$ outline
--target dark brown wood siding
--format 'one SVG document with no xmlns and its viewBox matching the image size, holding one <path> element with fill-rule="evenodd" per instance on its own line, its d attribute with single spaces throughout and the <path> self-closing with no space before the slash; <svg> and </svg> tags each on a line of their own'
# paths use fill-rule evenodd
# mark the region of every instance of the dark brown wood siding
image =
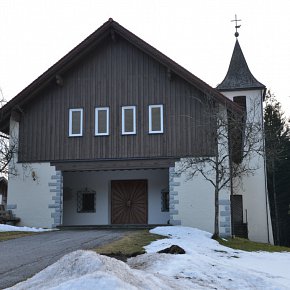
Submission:
<svg viewBox="0 0 290 290">
<path fill-rule="evenodd" d="M 19 160 L 25 162 L 48 161 L 83 160 L 110 159 L 175 157 L 201 155 L 210 155 L 212 150 L 208 132 L 209 128 L 208 116 L 204 112 L 200 101 L 205 97 L 202 92 L 174 74 L 169 79 L 167 68 L 128 42 L 119 37 L 115 42 L 108 38 L 93 51 L 62 75 L 63 83 L 62 87 L 53 82 L 37 95 L 29 104 L 22 108 L 22 115 L 20 123 L 20 145 Z M 164 134 L 149 134 L 148 115 L 148 105 L 164 104 Z M 121 106 L 136 105 L 137 135 L 121 135 Z M 110 136 L 94 136 L 95 124 L 95 107 L 110 107 Z M 84 120 L 83 137 L 68 137 L 69 108 L 83 108 Z"/>
</svg>

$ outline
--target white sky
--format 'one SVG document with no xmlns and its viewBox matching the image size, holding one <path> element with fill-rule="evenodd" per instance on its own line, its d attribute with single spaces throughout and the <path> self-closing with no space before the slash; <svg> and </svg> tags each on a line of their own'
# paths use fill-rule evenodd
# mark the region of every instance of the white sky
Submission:
<svg viewBox="0 0 290 290">
<path fill-rule="evenodd" d="M 235 14 L 242 20 L 241 24 L 239 41 L 251 71 L 253 75 L 277 96 L 287 117 L 290 117 L 290 8 L 290 0 L 178 0 L 149 0 L 145 1 L 129 0 L 29 0 L 0 0 L 0 87 L 7 101 L 12 98 L 52 65 L 105 22 L 111 17 L 120 24 L 165 54 L 210 85 L 214 87 L 223 80 L 227 71 L 235 41 L 234 32 L 234 23 L 230 23 Z"/>
</svg>

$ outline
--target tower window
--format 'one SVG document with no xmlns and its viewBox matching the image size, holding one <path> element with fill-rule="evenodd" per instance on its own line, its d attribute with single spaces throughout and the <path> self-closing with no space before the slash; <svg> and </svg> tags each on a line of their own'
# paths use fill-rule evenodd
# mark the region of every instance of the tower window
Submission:
<svg viewBox="0 0 290 290">
<path fill-rule="evenodd" d="M 234 97 L 233 98 L 233 102 L 238 104 L 239 106 L 246 110 L 246 96 L 236 96 Z"/>
</svg>

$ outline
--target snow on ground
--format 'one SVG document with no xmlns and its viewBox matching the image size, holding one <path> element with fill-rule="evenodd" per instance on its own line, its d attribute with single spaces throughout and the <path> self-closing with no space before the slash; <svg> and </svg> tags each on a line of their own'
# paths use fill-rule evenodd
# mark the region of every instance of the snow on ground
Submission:
<svg viewBox="0 0 290 290">
<path fill-rule="evenodd" d="M 127 264 L 109 257 L 102 256 L 90 251 L 78 251 L 68 254 L 54 264 L 48 267 L 27 281 L 18 284 L 10 289 L 47 289 L 62 290 L 67 289 L 71 290 L 78 289 L 90 290 L 97 289 L 205 289 L 290 289 L 290 253 L 247 252 L 231 249 L 220 245 L 210 238 L 212 234 L 196 229 L 178 226 L 173 227 L 158 227 L 151 231 L 168 237 L 157 241 L 146 247 L 146 254 L 129 259 Z M 155 252 L 175 244 L 185 249 L 186 254 L 182 255 L 159 254 Z"/>
<path fill-rule="evenodd" d="M 30 232 L 38 232 L 51 231 L 51 229 L 34 228 L 28 227 L 18 227 L 4 224 L 0 224 L 0 232 L 9 232 L 13 231 Z"/>
<path fill-rule="evenodd" d="M 146 247 L 147 253 L 152 253 L 152 257 L 144 255 L 129 261 L 131 267 L 138 267 L 138 264 L 147 272 L 164 274 L 173 277 L 177 277 L 183 280 L 189 279 L 193 282 L 193 289 L 290 289 L 290 253 L 247 252 L 233 249 L 225 247 L 210 238 L 212 234 L 196 229 L 181 227 L 161 227 L 150 231 L 153 233 L 170 236 L 170 239 L 159 240 Z M 186 250 L 187 255 L 165 256 L 165 260 L 154 262 L 154 257 L 156 252 L 173 244 L 177 244 Z"/>
</svg>

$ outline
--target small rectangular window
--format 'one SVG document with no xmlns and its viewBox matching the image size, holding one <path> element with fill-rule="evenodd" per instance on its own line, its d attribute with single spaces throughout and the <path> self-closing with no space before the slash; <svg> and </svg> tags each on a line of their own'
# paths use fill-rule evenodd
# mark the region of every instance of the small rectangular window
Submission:
<svg viewBox="0 0 290 290">
<path fill-rule="evenodd" d="M 96 136 L 100 136 L 109 135 L 109 108 L 107 107 L 98 107 L 100 108 L 95 108 L 95 134 Z"/>
<path fill-rule="evenodd" d="M 151 134 L 158 133 L 163 133 L 163 105 L 150 105 L 149 108 L 149 133 L 153 133 Z"/>
<path fill-rule="evenodd" d="M 161 192 L 161 201 L 162 205 L 161 210 L 163 212 L 169 212 L 169 190 L 167 189 L 163 189 Z"/>
<path fill-rule="evenodd" d="M 126 106 L 122 107 L 122 134 L 125 135 L 132 134 L 136 134 L 136 107 L 134 106 Z"/>
<path fill-rule="evenodd" d="M 82 108 L 79 108 L 75 109 L 70 109 L 69 112 L 69 136 L 82 136 L 83 132 L 83 110 Z"/>
<path fill-rule="evenodd" d="M 81 213 L 82 212 L 95 212 L 96 210 L 96 192 L 94 191 L 78 191 L 77 194 L 77 212 Z"/>
</svg>

